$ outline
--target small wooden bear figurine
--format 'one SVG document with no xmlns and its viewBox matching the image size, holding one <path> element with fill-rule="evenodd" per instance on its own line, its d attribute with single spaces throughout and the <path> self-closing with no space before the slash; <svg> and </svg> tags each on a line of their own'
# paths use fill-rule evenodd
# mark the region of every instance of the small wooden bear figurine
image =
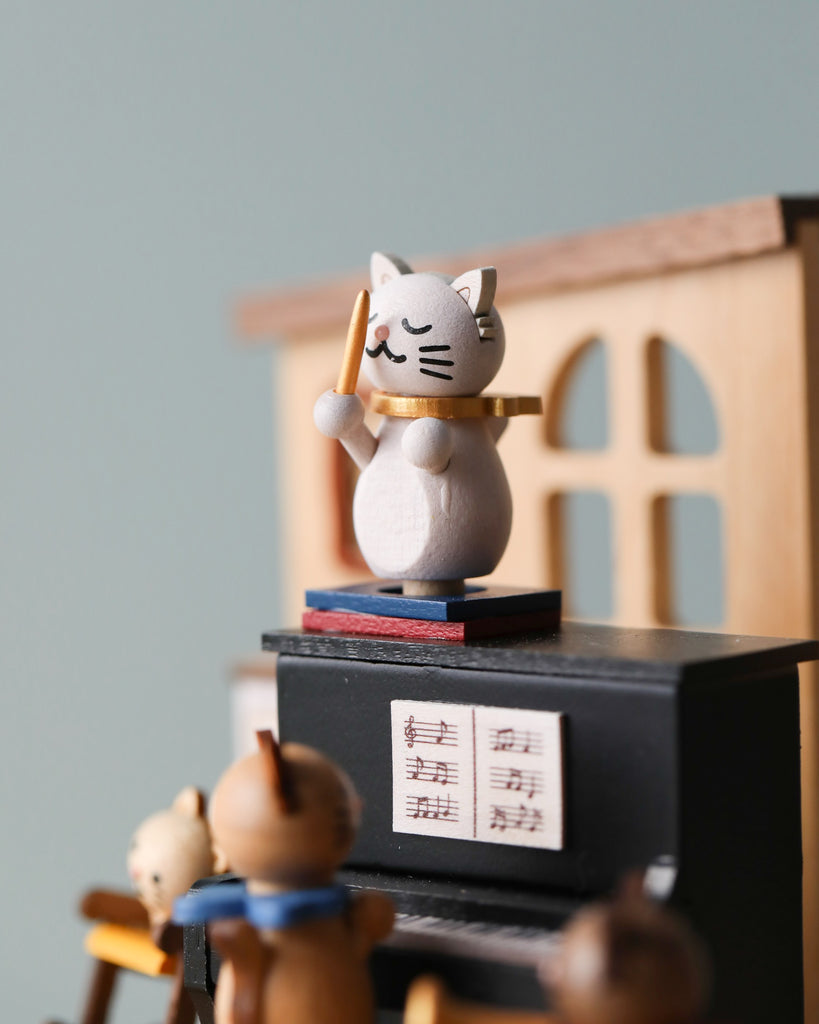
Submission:
<svg viewBox="0 0 819 1024">
<path fill-rule="evenodd" d="M 579 913 L 566 926 L 557 957 L 542 967 L 541 975 L 555 1009 L 550 1013 L 501 1009 L 464 1002 L 449 996 L 439 979 L 427 975 L 414 981 L 408 994 L 403 1024 L 694 1024 L 700 1020 L 707 993 L 706 962 L 695 936 L 680 918 L 631 889 L 610 903 L 594 903 Z"/>
<path fill-rule="evenodd" d="M 81 1024 L 105 1024 L 120 971 L 128 970 L 149 976 L 174 975 L 165 1017 L 165 1024 L 193 1024 L 196 1011 L 184 987 L 182 950 L 182 929 L 169 922 L 174 899 L 186 892 L 196 880 L 226 870 L 223 858 L 213 851 L 210 831 L 205 815 L 205 796 L 191 785 L 179 793 L 171 807 L 147 818 L 134 833 L 128 852 L 128 870 L 139 898 L 109 890 L 92 890 L 84 895 L 80 907 L 83 916 L 96 923 L 86 938 L 86 949 L 96 959 L 81 1018 Z"/>
<path fill-rule="evenodd" d="M 634 891 L 627 890 L 611 903 L 594 904 L 579 913 L 566 928 L 558 957 L 544 968 L 544 979 L 561 1020 L 569 1024 L 692 1024 L 700 1019 L 708 989 L 705 957 L 695 937 L 684 921 L 671 912 Z"/>
<path fill-rule="evenodd" d="M 186 893 L 196 880 L 227 870 L 223 856 L 214 851 L 209 827 L 205 814 L 205 796 L 198 790 L 189 785 L 178 794 L 170 808 L 156 813 L 142 822 L 133 835 L 127 857 L 128 871 L 137 894 L 147 911 L 152 928 L 161 927 L 171 918 L 174 899 Z"/>
<path fill-rule="evenodd" d="M 493 304 L 497 272 L 491 267 L 472 270 L 454 280 L 438 273 L 415 273 L 399 258 L 375 252 L 371 259 L 372 295 L 363 359 L 365 372 L 377 389 L 375 410 L 386 413 L 376 438 L 365 425 L 362 399 L 339 388 L 324 393 L 315 404 L 314 419 L 321 433 L 340 439 L 361 470 L 353 503 L 354 530 L 362 553 L 374 575 L 403 580 L 404 594 L 463 594 L 463 579 L 492 573 L 505 549 L 511 528 L 512 506 L 510 491 L 495 445 L 507 425 L 505 406 L 474 400 L 495 376 L 501 364 L 505 345 L 503 325 Z"/>
<path fill-rule="evenodd" d="M 348 778 L 337 766 L 313 749 L 293 743 L 279 747 L 269 731 L 257 733 L 261 751 L 234 764 L 220 779 L 212 799 L 211 820 L 216 843 L 229 859 L 232 869 L 246 878 L 246 883 L 216 886 L 176 902 L 176 922 L 214 921 L 210 928 L 211 941 L 224 957 L 215 995 L 216 1024 L 367 1024 L 374 1019 L 374 1001 L 367 961 L 374 944 L 390 932 L 394 915 L 390 900 L 380 893 L 350 894 L 344 886 L 333 884 L 335 873 L 353 844 L 360 804 Z"/>
</svg>

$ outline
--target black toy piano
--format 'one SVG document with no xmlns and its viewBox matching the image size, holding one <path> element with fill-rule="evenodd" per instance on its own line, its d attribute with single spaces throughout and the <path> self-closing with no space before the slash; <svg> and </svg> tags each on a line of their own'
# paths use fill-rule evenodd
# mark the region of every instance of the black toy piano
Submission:
<svg viewBox="0 0 819 1024">
<path fill-rule="evenodd" d="M 265 634 L 264 649 L 278 652 L 279 736 L 317 747 L 346 767 L 364 801 L 362 826 L 343 879 L 350 885 L 383 889 L 393 897 L 399 915 L 394 936 L 377 951 L 373 964 L 380 1007 L 400 1009 L 410 980 L 430 970 L 462 997 L 507 1006 L 544 1006 L 536 969 L 553 951 L 558 929 L 583 902 L 610 894 L 628 871 L 648 867 L 653 886 L 690 919 L 712 954 L 715 981 L 712 1013 L 719 1020 L 792 1024 L 802 1021 L 802 924 L 798 662 L 818 657 L 817 643 L 666 630 L 632 630 L 567 623 L 555 631 L 464 643 L 286 631 Z M 189 984 L 203 993 L 211 986 L 201 936 L 186 935 Z"/>
</svg>

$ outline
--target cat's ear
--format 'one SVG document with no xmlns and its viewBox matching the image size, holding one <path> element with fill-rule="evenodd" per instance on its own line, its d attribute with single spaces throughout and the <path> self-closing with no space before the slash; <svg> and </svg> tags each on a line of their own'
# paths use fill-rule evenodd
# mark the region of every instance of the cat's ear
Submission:
<svg viewBox="0 0 819 1024">
<path fill-rule="evenodd" d="M 179 793 L 173 802 L 172 809 L 177 813 L 192 818 L 199 818 L 204 817 L 206 803 L 206 799 L 203 793 L 192 786 L 187 786 Z"/>
<path fill-rule="evenodd" d="M 466 272 L 452 282 L 451 287 L 458 292 L 470 308 L 474 316 L 478 317 L 487 315 L 491 309 L 495 294 L 497 282 L 497 270 L 493 267 L 485 267 Z"/>
<path fill-rule="evenodd" d="M 213 874 L 222 874 L 229 871 L 229 862 L 226 855 L 222 849 L 215 844 L 212 845 L 213 863 Z"/>
<path fill-rule="evenodd" d="M 371 281 L 373 290 L 399 276 L 413 273 L 408 264 L 395 255 L 374 252 L 371 257 L 370 265 Z"/>
<path fill-rule="evenodd" d="M 282 814 L 292 813 L 296 808 L 288 773 L 281 752 L 281 747 L 269 729 L 267 730 L 257 730 L 256 735 L 265 770 L 274 800 Z"/>
</svg>

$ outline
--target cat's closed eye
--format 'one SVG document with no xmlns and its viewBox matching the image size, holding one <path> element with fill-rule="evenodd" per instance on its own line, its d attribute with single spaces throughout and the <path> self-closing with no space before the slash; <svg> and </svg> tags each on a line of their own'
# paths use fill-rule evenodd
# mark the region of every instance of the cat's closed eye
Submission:
<svg viewBox="0 0 819 1024">
<path fill-rule="evenodd" d="M 402 318 L 401 324 L 405 331 L 413 335 L 420 335 L 429 332 L 432 328 L 432 324 L 431 324 L 418 328 L 411 326 L 407 318 Z"/>
</svg>

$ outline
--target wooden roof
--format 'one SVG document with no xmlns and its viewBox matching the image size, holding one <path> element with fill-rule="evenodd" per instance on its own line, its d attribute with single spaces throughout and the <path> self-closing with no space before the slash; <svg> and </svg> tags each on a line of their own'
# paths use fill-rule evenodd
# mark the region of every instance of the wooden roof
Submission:
<svg viewBox="0 0 819 1024">
<path fill-rule="evenodd" d="M 819 195 L 798 197 L 769 196 L 550 239 L 531 240 L 511 245 L 485 248 L 432 259 L 410 261 L 415 269 L 434 269 L 456 275 L 471 267 L 492 265 L 498 268 L 500 301 L 663 273 L 742 258 L 782 249 L 794 243 L 799 221 L 819 218 Z M 250 340 L 294 339 L 347 326 L 356 291 L 368 285 L 368 272 L 363 268 L 353 273 L 333 277 L 316 283 L 287 287 L 247 298 L 238 305 L 237 318 L 239 334 Z"/>
</svg>

